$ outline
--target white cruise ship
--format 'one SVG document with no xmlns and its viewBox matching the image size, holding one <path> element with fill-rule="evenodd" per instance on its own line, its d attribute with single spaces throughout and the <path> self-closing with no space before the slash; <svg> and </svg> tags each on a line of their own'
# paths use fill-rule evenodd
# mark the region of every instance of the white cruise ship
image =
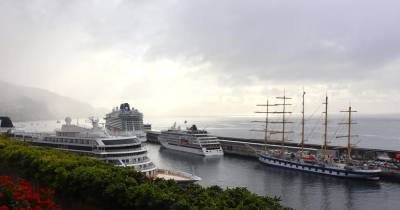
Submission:
<svg viewBox="0 0 400 210">
<path fill-rule="evenodd" d="M 204 130 L 198 130 L 195 124 L 186 130 L 182 130 L 174 124 L 174 126 L 167 130 L 161 132 L 158 138 L 162 146 L 166 148 L 185 152 L 192 153 L 205 156 L 214 156 L 223 155 L 223 151 L 221 146 L 218 140 L 215 136 L 211 136 Z"/>
<path fill-rule="evenodd" d="M 117 107 L 114 108 L 111 113 L 106 114 L 105 121 L 106 121 L 105 126 L 107 130 L 111 135 L 116 136 L 135 136 L 142 142 L 146 141 L 146 133 L 144 128 L 143 119 L 143 114 L 136 109 L 130 107 L 129 103 L 122 103 L 119 108 Z"/>
<path fill-rule="evenodd" d="M 71 118 L 67 117 L 60 130 L 56 130 L 56 134 L 51 134 L 37 133 L 39 134 L 26 133 L 19 131 L 14 131 L 14 137 L 30 142 L 32 145 L 50 147 L 72 152 L 87 156 L 93 157 L 118 166 L 127 167 L 134 167 L 135 169 L 144 173 L 148 176 L 156 176 L 156 167 L 148 157 L 146 148 L 142 147 L 141 142 L 134 136 L 110 136 L 103 128 L 98 125 L 98 120 L 91 118 L 93 128 L 87 128 L 71 124 Z"/>
</svg>

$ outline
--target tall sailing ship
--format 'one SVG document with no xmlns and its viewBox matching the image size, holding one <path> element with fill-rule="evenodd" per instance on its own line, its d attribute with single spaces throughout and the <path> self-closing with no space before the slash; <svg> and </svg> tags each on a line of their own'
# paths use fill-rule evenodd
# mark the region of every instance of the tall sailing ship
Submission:
<svg viewBox="0 0 400 210">
<path fill-rule="evenodd" d="M 143 122 L 143 114 L 136 109 L 132 107 L 127 103 L 124 103 L 119 106 L 114 108 L 111 113 L 106 114 L 105 118 L 105 126 L 107 130 L 111 135 L 116 136 L 135 136 L 142 142 L 146 141 L 146 135 L 145 128 Z"/>
<path fill-rule="evenodd" d="M 324 123 L 324 142 L 322 148 L 321 154 L 318 158 L 312 155 L 305 154 L 304 149 L 304 134 L 305 130 L 304 111 L 304 99 L 305 93 L 303 90 L 302 99 L 302 118 L 301 145 L 299 152 L 295 153 L 286 151 L 285 146 L 285 141 L 287 141 L 287 134 L 292 132 L 287 130 L 287 124 L 292 122 L 287 121 L 287 114 L 292 113 L 287 111 L 287 106 L 292 105 L 287 102 L 291 99 L 284 94 L 283 97 L 277 97 L 276 99 L 281 100 L 281 103 L 275 104 L 270 104 L 268 100 L 266 104 L 257 105 L 259 106 L 266 107 L 266 111 L 256 112 L 257 113 L 266 113 L 265 124 L 265 150 L 258 154 L 259 160 L 263 163 L 271 166 L 275 166 L 295 170 L 333 176 L 339 177 L 364 179 L 373 180 L 379 180 L 380 169 L 366 164 L 353 161 L 351 157 L 351 139 L 354 135 L 351 135 L 351 127 L 354 123 L 352 120 L 352 114 L 354 111 L 351 106 L 345 111 L 348 115 L 348 120 L 345 124 L 347 125 L 347 135 L 336 137 L 341 138 L 345 137 L 348 141 L 347 146 L 347 153 L 345 161 L 341 161 L 335 160 L 327 154 L 328 119 L 328 97 L 325 97 L 325 111 L 323 112 L 325 116 Z M 271 136 L 277 134 L 281 134 L 281 150 L 276 150 L 268 149 L 267 146 Z M 270 121 L 269 114 L 278 114 L 282 116 L 281 121 L 271 120 Z M 274 123 L 281 124 L 281 130 L 272 130 L 269 125 Z M 280 108 L 280 110 L 271 111 L 270 108 Z"/>
</svg>

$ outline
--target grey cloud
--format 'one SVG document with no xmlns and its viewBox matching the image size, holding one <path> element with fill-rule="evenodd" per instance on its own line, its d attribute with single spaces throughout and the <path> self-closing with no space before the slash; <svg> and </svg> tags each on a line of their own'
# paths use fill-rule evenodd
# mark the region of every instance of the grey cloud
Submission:
<svg viewBox="0 0 400 210">
<path fill-rule="evenodd" d="M 2 11 L 11 15 L 18 24 L 15 29 L 20 35 L 21 45 L 27 45 L 33 40 L 25 35 L 46 37 L 50 32 L 66 30 L 78 32 L 83 37 L 77 37 L 81 50 L 100 50 L 110 48 L 116 49 L 136 59 L 145 54 L 145 58 L 150 60 L 168 58 L 195 64 L 207 62 L 211 64 L 210 72 L 218 73 L 222 83 L 231 85 L 251 82 L 251 78 L 310 81 L 319 80 L 325 81 L 367 79 L 371 72 L 378 70 L 395 59 L 399 58 L 400 50 L 400 29 L 396 26 L 400 16 L 398 12 L 400 5 L 397 1 L 386 1 L 385 4 L 374 1 L 286 1 L 271 0 L 267 1 L 256 0 L 252 1 L 141 1 L 109 1 L 103 2 L 81 1 L 8 1 Z M 7 19 L 3 19 L 2 25 L 11 25 L 6 23 Z M 38 38 L 33 41 L 46 42 L 44 40 Z M 16 33 L 9 32 L 8 35 L 12 36 Z"/>
<path fill-rule="evenodd" d="M 266 88 L 265 92 L 273 92 L 270 86 L 286 85 L 323 84 L 329 88 L 341 90 L 353 89 L 352 94 L 356 95 L 361 91 L 368 93 L 376 91 L 397 93 L 399 88 L 397 79 L 400 75 L 397 70 L 400 66 L 400 29 L 398 25 L 400 18 L 400 2 L 392 0 L 382 2 L 367 0 L 304 1 L 274 0 L 235 1 L 227 0 L 214 1 L 206 0 L 199 1 L 189 0 L 146 0 L 84 1 L 76 0 L 50 1 L 6 1 L 0 1 L 0 79 L 38 87 L 53 81 L 63 72 L 80 73 L 72 70 L 77 66 L 81 69 L 89 68 L 82 63 L 82 59 L 85 55 L 110 50 L 133 60 L 137 59 L 151 62 L 160 59 L 167 59 L 193 66 L 207 64 L 209 67 L 186 74 L 192 79 L 203 75 L 219 77 L 220 85 L 233 89 L 233 93 L 248 94 L 252 93 L 241 92 L 240 88 L 257 84 L 265 84 Z M 105 67 L 87 71 L 94 74 L 101 69 L 113 74 L 113 67 Z M 145 80 L 142 84 L 132 84 L 131 88 L 147 84 Z"/>
<path fill-rule="evenodd" d="M 372 1 L 273 1 L 193 1 L 189 3 L 185 0 L 178 8 L 169 22 L 169 26 L 164 39 L 157 45 L 153 45 L 148 55 L 157 57 L 182 57 L 186 56 L 189 60 L 193 57 L 202 57 L 204 61 L 211 62 L 214 66 L 213 70 L 229 75 L 225 80 L 242 80 L 251 76 L 256 76 L 261 78 L 289 80 L 335 80 L 340 79 L 353 80 L 368 77 L 371 72 L 380 68 L 387 63 L 399 57 L 400 49 L 400 32 L 396 23 L 400 18 L 398 11 L 400 4 L 394 0 L 383 4 Z"/>
</svg>

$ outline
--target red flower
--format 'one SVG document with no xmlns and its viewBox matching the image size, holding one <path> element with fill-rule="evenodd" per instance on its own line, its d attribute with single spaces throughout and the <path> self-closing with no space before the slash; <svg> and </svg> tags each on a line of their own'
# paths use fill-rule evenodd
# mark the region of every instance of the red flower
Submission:
<svg viewBox="0 0 400 210">
<path fill-rule="evenodd" d="M 41 188 L 38 190 L 42 193 L 46 193 L 46 189 L 45 188 Z"/>
<path fill-rule="evenodd" d="M 28 181 L 22 178 L 13 179 L 8 176 L 0 176 L 0 198 L 6 198 L 8 203 L 1 203 L 7 205 L 0 206 L 0 210 L 10 210 L 9 206 L 13 206 L 12 210 L 13 209 L 19 210 L 32 209 L 60 209 L 56 204 L 51 198 L 55 191 L 44 188 L 40 188 L 37 192 Z"/>
</svg>

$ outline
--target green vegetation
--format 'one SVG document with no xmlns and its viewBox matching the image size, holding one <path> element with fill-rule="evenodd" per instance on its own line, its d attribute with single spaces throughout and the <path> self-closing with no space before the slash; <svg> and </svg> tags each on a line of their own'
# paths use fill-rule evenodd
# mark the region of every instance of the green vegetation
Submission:
<svg viewBox="0 0 400 210">
<path fill-rule="evenodd" d="M 279 199 L 255 195 L 244 188 L 237 188 L 224 190 L 217 186 L 205 188 L 197 184 L 182 185 L 175 182 L 158 179 L 154 180 L 146 177 L 141 173 L 128 168 L 116 167 L 94 159 L 51 149 L 34 147 L 8 138 L 0 137 L 0 168 L 5 169 L 12 169 L 25 178 L 37 181 L 43 185 L 55 189 L 57 197 L 68 198 L 75 202 L 92 203 L 104 209 L 202 209 L 287 209 L 279 204 Z"/>
</svg>

